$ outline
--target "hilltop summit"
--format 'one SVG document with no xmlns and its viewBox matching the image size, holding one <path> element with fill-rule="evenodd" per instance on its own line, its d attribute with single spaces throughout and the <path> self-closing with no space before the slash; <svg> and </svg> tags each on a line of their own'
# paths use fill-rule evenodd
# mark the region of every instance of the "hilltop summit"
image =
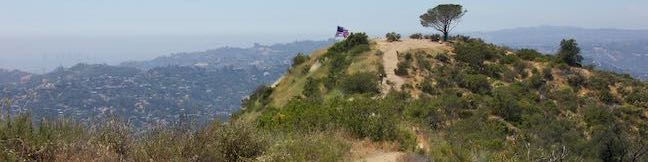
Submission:
<svg viewBox="0 0 648 162">
<path fill-rule="evenodd" d="M 648 116 L 648 87 L 645 83 L 627 76 L 584 67 L 570 66 L 551 55 L 545 55 L 529 49 L 515 50 L 489 44 L 479 39 L 458 36 L 446 43 L 441 43 L 419 39 L 409 39 L 394 41 L 379 39 L 360 41 L 353 39 L 339 42 L 327 50 L 320 50 L 295 62 L 288 72 L 273 87 L 261 87 L 245 101 L 243 111 L 232 120 L 251 123 L 262 129 L 305 135 L 316 132 L 327 134 L 343 134 L 343 136 L 326 140 L 342 141 L 351 147 L 340 147 L 344 158 L 357 161 L 383 159 L 401 161 L 416 159 L 426 161 L 462 161 L 466 160 L 527 161 L 550 159 L 585 161 L 609 158 L 647 157 L 635 153 L 644 151 L 640 146 L 647 146 L 648 138 L 643 134 Z M 615 145 L 634 145 L 630 147 L 611 148 Z M 619 151 L 627 154 L 605 153 Z M 350 37 L 364 37 L 356 33 Z"/>
</svg>

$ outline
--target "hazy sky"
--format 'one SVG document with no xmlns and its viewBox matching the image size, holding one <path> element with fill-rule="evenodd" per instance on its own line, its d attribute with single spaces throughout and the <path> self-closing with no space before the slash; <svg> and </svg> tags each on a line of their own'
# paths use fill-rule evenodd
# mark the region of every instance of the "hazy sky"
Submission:
<svg viewBox="0 0 648 162">
<path fill-rule="evenodd" d="M 245 34 L 249 33 L 264 34 L 327 33 L 335 25 L 345 25 L 352 29 L 370 32 L 403 31 L 414 31 L 419 29 L 418 16 L 428 8 L 440 3 L 461 3 L 469 10 L 459 30 L 491 30 L 523 26 L 552 25 L 562 25 L 595 28 L 628 28 L 635 29 L 648 27 L 648 1 L 644 0 L 480 0 L 454 1 L 414 0 L 326 0 L 319 1 L 305 0 L 91 0 L 1 0 L 0 5 L 0 35 L 22 36 L 61 35 L 68 36 L 115 35 L 194 35 Z"/>
<path fill-rule="evenodd" d="M 104 62 L 113 63 L 130 59 L 145 59 L 174 52 L 203 50 L 227 45 L 244 46 L 256 42 L 268 43 L 310 39 L 326 39 L 332 36 L 336 26 L 341 25 L 349 28 L 353 31 L 363 31 L 375 36 L 391 31 L 406 33 L 431 30 L 420 27 L 418 16 L 428 9 L 440 3 L 461 3 L 468 11 L 457 31 L 484 31 L 501 29 L 544 25 L 601 28 L 648 29 L 648 0 L 468 0 L 464 1 L 404 0 L 327 0 L 323 1 L 303 0 L 47 0 L 0 0 L 0 67 L 31 69 L 40 68 L 19 66 L 12 59 L 29 61 L 37 58 L 44 60 L 62 55 L 81 60 L 100 60 Z M 79 61 L 63 61 L 57 64 L 66 65 L 70 62 Z"/>
</svg>

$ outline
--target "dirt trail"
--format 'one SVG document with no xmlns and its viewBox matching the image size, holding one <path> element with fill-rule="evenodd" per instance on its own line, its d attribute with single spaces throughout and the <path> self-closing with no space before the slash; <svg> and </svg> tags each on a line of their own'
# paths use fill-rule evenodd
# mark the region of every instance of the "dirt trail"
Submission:
<svg viewBox="0 0 648 162">
<path fill-rule="evenodd" d="M 388 83 L 383 81 L 382 88 L 383 94 L 387 94 L 392 88 L 400 92 L 400 87 L 406 82 L 405 78 L 396 75 L 394 71 L 397 67 L 398 61 L 398 57 L 397 53 L 401 52 L 405 52 L 409 50 L 415 49 L 428 48 L 436 48 L 444 45 L 442 44 L 425 40 L 405 39 L 401 41 L 395 42 L 388 42 L 384 39 L 376 40 L 378 49 L 384 52 L 383 59 L 383 63 L 385 71 L 387 81 L 392 83 L 393 85 L 386 84 Z"/>
<path fill-rule="evenodd" d="M 358 160 L 355 162 L 397 162 L 406 154 L 402 152 L 389 152 L 385 153 L 377 153 L 363 159 Z"/>
</svg>

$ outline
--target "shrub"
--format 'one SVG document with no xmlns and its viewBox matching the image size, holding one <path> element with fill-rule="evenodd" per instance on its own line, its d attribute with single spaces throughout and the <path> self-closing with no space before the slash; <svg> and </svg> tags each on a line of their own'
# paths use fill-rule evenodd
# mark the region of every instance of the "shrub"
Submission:
<svg viewBox="0 0 648 162">
<path fill-rule="evenodd" d="M 559 108 L 568 110 L 572 111 L 576 111 L 580 103 L 579 104 L 579 99 L 577 95 L 572 89 L 568 88 L 564 88 L 556 91 L 550 94 L 550 97 L 555 100 L 556 100 L 559 106 Z"/>
<path fill-rule="evenodd" d="M 487 78 L 483 75 L 475 75 L 469 74 L 463 76 L 461 81 L 459 84 L 460 87 L 465 88 L 475 93 L 481 94 L 485 94 L 489 93 L 491 88 Z"/>
<path fill-rule="evenodd" d="M 403 111 L 403 114 L 411 120 L 416 122 L 430 127 L 431 128 L 438 128 L 441 126 L 442 116 L 438 112 L 438 104 L 431 101 L 433 100 L 420 101 L 422 100 L 415 100 L 407 105 Z"/>
<path fill-rule="evenodd" d="M 522 59 L 526 60 L 533 61 L 542 56 L 542 54 L 541 54 L 535 50 L 531 49 L 519 49 L 521 50 L 517 51 L 517 55 Z"/>
<path fill-rule="evenodd" d="M 435 57 L 435 59 L 439 60 L 440 62 L 447 63 L 450 61 L 448 54 L 444 53 L 440 53 L 442 54 L 437 54 Z"/>
<path fill-rule="evenodd" d="M 408 37 L 411 39 L 423 39 L 423 34 L 419 33 L 416 33 L 411 35 Z"/>
<path fill-rule="evenodd" d="M 338 111 L 338 114 L 335 115 L 339 120 L 341 126 L 352 133 L 354 135 L 359 138 L 363 138 L 367 137 L 375 141 L 391 141 L 396 139 L 397 133 L 395 111 L 392 107 L 388 107 L 380 102 L 376 103 L 376 101 L 368 98 L 358 98 L 352 102 L 343 102 L 341 107 Z"/>
<path fill-rule="evenodd" d="M 494 109 L 494 113 L 504 118 L 505 120 L 515 122 L 519 122 L 521 118 L 522 110 L 517 101 L 519 97 L 518 90 L 511 87 L 503 87 L 495 90 L 494 91 L 492 105 Z"/>
<path fill-rule="evenodd" d="M 375 94 L 380 93 L 379 85 L 379 81 L 380 81 L 379 77 L 376 73 L 366 72 L 362 72 L 354 74 L 345 76 L 342 80 L 341 85 L 342 89 L 348 94 L 360 93 L 364 93 Z"/>
<path fill-rule="evenodd" d="M 362 54 L 363 52 L 370 51 L 370 48 L 368 44 L 361 44 L 363 45 L 358 45 L 350 49 L 350 50 L 347 52 L 353 56 L 355 56 L 359 54 Z"/>
<path fill-rule="evenodd" d="M 401 37 L 401 35 L 394 32 L 389 32 L 391 33 L 387 33 L 386 36 L 388 42 L 390 42 L 399 41 Z"/>
<path fill-rule="evenodd" d="M 513 64 L 519 62 L 520 62 L 520 58 L 518 56 L 512 55 L 505 55 L 500 61 L 500 63 L 505 64 Z"/>
<path fill-rule="evenodd" d="M 527 73 L 526 69 L 528 66 L 526 62 L 518 61 L 519 62 L 514 62 L 513 67 L 516 73 L 519 74 L 522 78 L 526 78 L 528 75 L 528 71 Z"/>
<path fill-rule="evenodd" d="M 242 101 L 242 103 L 243 107 L 247 110 L 255 110 L 255 108 L 259 108 L 259 107 L 267 105 L 270 101 L 270 100 L 269 96 L 272 94 L 273 90 L 274 89 L 270 87 L 265 85 L 260 85 L 262 86 L 257 87 L 255 91 L 248 97 Z"/>
<path fill-rule="evenodd" d="M 368 45 L 369 43 L 368 36 L 364 33 L 352 33 L 343 41 L 339 42 L 335 44 L 330 48 L 328 50 L 329 53 L 341 53 L 349 50 L 354 47 L 358 45 Z"/>
<path fill-rule="evenodd" d="M 507 68 L 500 64 L 489 64 L 484 66 L 483 74 L 484 74 L 490 77 L 495 78 L 501 78 L 500 72 L 501 74 L 503 70 L 503 69 Z"/>
<path fill-rule="evenodd" d="M 304 86 L 304 89 L 302 93 L 306 98 L 315 101 L 320 101 L 322 97 L 321 90 L 320 91 L 321 80 L 312 78 L 313 77 L 308 77 Z"/>
<path fill-rule="evenodd" d="M 431 62 L 427 60 L 427 53 L 423 52 L 420 52 L 415 54 L 416 60 L 417 65 L 419 69 L 432 70 L 432 66 Z"/>
<path fill-rule="evenodd" d="M 547 80 L 553 80 L 552 69 L 551 67 L 547 67 L 543 69 L 542 74 L 543 72 L 543 77 Z"/>
<path fill-rule="evenodd" d="M 609 104 L 614 104 L 618 103 L 617 99 L 611 94 L 609 90 L 601 90 L 597 92 L 596 97 L 601 101 L 604 103 Z"/>
<path fill-rule="evenodd" d="M 408 76 L 409 72 L 408 74 L 408 70 L 411 66 L 411 63 L 406 61 L 407 62 L 399 62 L 397 65 L 397 69 L 394 69 L 395 74 L 399 76 Z"/>
<path fill-rule="evenodd" d="M 505 52 L 497 48 L 492 45 L 486 44 L 481 40 L 472 40 L 466 42 L 458 43 L 454 45 L 456 54 L 455 56 L 457 60 L 463 62 L 467 63 L 475 69 L 479 69 L 482 65 L 484 61 L 497 59 Z"/>
<path fill-rule="evenodd" d="M 537 75 L 533 75 L 535 76 L 530 77 L 525 83 L 527 87 L 530 87 L 535 89 L 539 89 L 541 87 L 545 84 L 545 81 L 542 79 L 543 78 Z"/>
<path fill-rule="evenodd" d="M 292 62 L 292 67 L 294 67 L 301 64 L 305 62 L 309 59 L 309 56 L 306 55 L 302 53 L 298 53 L 292 60 L 293 64 Z"/>
<path fill-rule="evenodd" d="M 427 79 L 424 79 L 423 83 L 421 83 L 421 88 L 420 86 L 421 91 L 429 94 L 435 94 L 437 93 L 436 88 L 432 83 L 429 78 L 425 78 Z"/>
<path fill-rule="evenodd" d="M 579 88 L 584 85 L 585 81 L 585 78 L 582 76 L 578 74 L 571 74 L 567 76 L 567 80 L 570 86 L 574 87 L 575 88 Z"/>
<path fill-rule="evenodd" d="M 441 39 L 441 35 L 439 34 L 433 34 L 429 35 L 425 35 L 424 38 L 424 39 L 428 39 L 432 41 L 440 41 Z"/>
<path fill-rule="evenodd" d="M 263 153 L 267 146 L 267 144 L 260 138 L 259 134 L 254 131 L 256 130 L 244 124 L 236 123 L 231 123 L 226 125 L 222 128 L 222 132 L 217 136 L 216 143 L 219 147 L 219 151 L 225 160 L 230 162 L 241 161 L 247 161 L 252 160 Z"/>
<path fill-rule="evenodd" d="M 640 89 L 636 89 L 628 95 L 625 96 L 625 100 L 629 103 L 638 106 L 643 106 L 648 107 L 648 90 L 644 89 L 645 90 Z"/>
<path fill-rule="evenodd" d="M 344 140 L 327 135 L 306 135 L 299 134 L 295 135 L 287 135 L 279 137 L 278 142 L 269 148 L 267 154 L 269 158 L 269 161 L 327 161 L 325 162 L 334 161 L 344 161 L 345 154 L 349 151 L 350 147 Z"/>
</svg>

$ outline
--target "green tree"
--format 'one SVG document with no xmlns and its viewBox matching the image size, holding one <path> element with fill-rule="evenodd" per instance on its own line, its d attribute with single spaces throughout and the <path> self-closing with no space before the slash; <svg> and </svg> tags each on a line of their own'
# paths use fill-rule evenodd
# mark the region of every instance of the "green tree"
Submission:
<svg viewBox="0 0 648 162">
<path fill-rule="evenodd" d="M 431 27 L 443 33 L 443 40 L 446 41 L 448 40 L 448 33 L 459 23 L 459 19 L 467 12 L 467 10 L 463 10 L 461 5 L 457 4 L 442 4 L 428 10 L 427 12 L 420 16 L 420 20 L 423 27 Z"/>
<path fill-rule="evenodd" d="M 580 54 L 580 49 L 578 45 L 574 39 L 571 39 L 567 40 L 563 39 L 560 44 L 560 49 L 558 53 L 557 54 L 557 58 L 562 62 L 566 63 L 571 66 L 581 66 L 581 62 L 583 58 Z"/>
</svg>

